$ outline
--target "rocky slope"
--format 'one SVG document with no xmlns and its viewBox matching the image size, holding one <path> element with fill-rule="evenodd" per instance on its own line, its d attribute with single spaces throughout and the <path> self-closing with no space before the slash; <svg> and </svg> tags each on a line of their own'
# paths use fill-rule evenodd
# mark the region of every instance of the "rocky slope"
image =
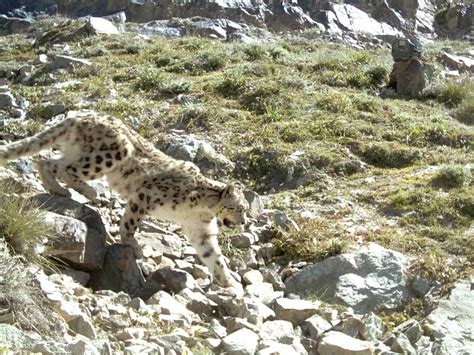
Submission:
<svg viewBox="0 0 474 355">
<path fill-rule="evenodd" d="M 467 1 L 458 1 L 454 4 L 448 1 L 387 1 L 383 2 L 314 0 L 297 2 L 277 1 L 239 1 L 229 0 L 216 2 L 212 1 L 195 2 L 166 0 L 154 1 L 98 0 L 78 1 L 50 1 L 8 0 L 0 4 L 0 13 L 8 13 L 19 22 L 26 23 L 31 12 L 36 13 L 58 14 L 71 17 L 78 17 L 90 15 L 101 16 L 122 12 L 127 19 L 133 22 L 145 22 L 178 18 L 204 17 L 213 19 L 222 18 L 275 31 L 283 31 L 316 28 L 337 33 L 346 32 L 364 33 L 387 38 L 406 35 L 410 37 L 419 35 L 430 38 L 439 36 L 457 38 L 471 35 L 473 6 Z M 2 18 L 0 24 L 9 20 Z M 20 6 L 27 11 L 19 10 Z"/>
<path fill-rule="evenodd" d="M 399 353 L 469 354 L 473 347 L 472 263 L 473 258 L 472 107 L 472 53 L 465 42 L 448 42 L 428 44 L 424 56 L 434 69 L 431 85 L 417 100 L 404 100 L 385 87 L 391 60 L 384 43 L 369 35 L 338 36 L 310 32 L 281 36 L 228 20 L 180 19 L 139 24 L 123 23 L 123 16 L 116 16 L 114 25 L 102 19 L 68 20 L 57 17 L 29 20 L 23 32 L 0 37 L 0 80 L 1 140 L 10 141 L 31 134 L 73 109 L 91 109 L 120 117 L 170 155 L 194 162 L 207 174 L 222 180 L 240 179 L 247 187 L 253 222 L 248 230 L 222 235 L 220 241 L 236 278 L 245 286 L 245 297 L 237 299 L 210 283 L 209 271 L 203 267 L 177 226 L 154 220 L 144 222 L 138 237 L 146 257 L 136 262 L 130 249 L 117 243 L 117 223 L 124 205 L 102 180 L 94 183 L 104 204 L 92 205 L 77 193 L 70 199 L 45 194 L 29 158 L 0 167 L 0 351 L 88 354 L 108 353 L 351 354 Z"/>
</svg>

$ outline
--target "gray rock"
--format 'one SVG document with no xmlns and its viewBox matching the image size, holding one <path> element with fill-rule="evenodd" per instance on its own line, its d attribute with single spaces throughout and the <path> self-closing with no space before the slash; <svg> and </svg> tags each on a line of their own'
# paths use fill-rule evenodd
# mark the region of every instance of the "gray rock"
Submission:
<svg viewBox="0 0 474 355">
<path fill-rule="evenodd" d="M 389 80 L 388 87 L 396 90 L 398 95 L 415 98 L 420 96 L 420 95 L 428 83 L 430 75 L 430 67 L 419 59 L 412 59 L 410 60 L 401 60 L 394 63 Z"/>
<path fill-rule="evenodd" d="M 332 325 L 327 321 L 319 315 L 316 314 L 306 319 L 304 323 L 304 327 L 306 331 L 311 338 L 316 340 L 317 339 L 326 331 L 332 328 Z"/>
<path fill-rule="evenodd" d="M 385 331 L 385 326 L 381 318 L 372 312 L 364 316 L 362 320 L 364 324 L 364 329 L 363 327 L 362 335 L 364 339 L 369 341 L 374 342 L 380 339 Z"/>
<path fill-rule="evenodd" d="M 264 279 L 265 282 L 267 282 L 271 283 L 275 291 L 284 291 L 285 289 L 285 285 L 282 280 L 278 273 L 273 270 L 269 269 L 264 269 L 262 272 Z"/>
<path fill-rule="evenodd" d="M 73 57 L 65 55 L 56 55 L 52 60 L 52 62 L 47 66 L 52 70 L 56 70 L 61 69 L 72 70 L 78 68 L 91 66 L 92 64 L 89 60 L 78 58 Z"/>
<path fill-rule="evenodd" d="M 457 70 L 460 72 L 469 72 L 474 73 L 474 60 L 467 57 L 457 55 L 445 52 L 443 52 L 439 58 L 442 63 L 446 65 L 449 69 L 453 70 Z"/>
<path fill-rule="evenodd" d="M 22 331 L 13 326 L 8 324 L 4 324 L 0 323 L 0 344 L 7 349 L 19 350 L 22 349 L 28 349 L 34 345 L 34 340 Z"/>
<path fill-rule="evenodd" d="M 45 119 L 49 119 L 60 114 L 65 113 L 66 109 L 65 105 L 61 103 L 58 103 L 48 102 L 41 105 L 38 111 L 38 113 L 41 117 Z"/>
<path fill-rule="evenodd" d="M 260 349 L 257 353 L 257 355 L 297 355 L 299 354 L 291 345 L 283 344 L 277 342 L 271 341 L 265 341 L 260 343 Z"/>
<path fill-rule="evenodd" d="M 237 248 L 248 248 L 257 241 L 257 238 L 251 233 L 247 232 L 243 232 L 236 235 L 232 236 L 231 240 L 231 244 Z"/>
<path fill-rule="evenodd" d="M 212 334 L 218 338 L 224 338 L 226 335 L 227 337 L 227 328 L 222 325 L 221 325 L 217 319 L 213 318 L 210 322 L 209 329 Z"/>
<path fill-rule="evenodd" d="M 248 285 L 245 289 L 247 294 L 251 297 L 257 298 L 266 305 L 270 306 L 273 301 L 279 298 L 283 297 L 283 291 L 274 291 L 273 286 L 269 283 L 253 283 L 255 284 Z"/>
<path fill-rule="evenodd" d="M 296 325 L 302 324 L 306 319 L 314 315 L 318 312 L 319 305 L 309 301 L 285 298 L 280 298 L 275 301 L 274 309 L 277 319 L 281 319 L 289 321 Z"/>
<path fill-rule="evenodd" d="M 0 95 L 0 109 L 9 109 L 17 106 L 16 100 L 11 92 L 1 92 Z"/>
<path fill-rule="evenodd" d="M 415 344 L 423 334 L 423 331 L 418 321 L 414 319 L 410 319 L 410 320 L 404 322 L 392 330 L 393 334 L 398 334 L 402 333 L 403 334 L 407 337 L 411 344 Z"/>
<path fill-rule="evenodd" d="M 0 14 L 0 35 L 5 35 L 23 33 L 27 32 L 30 29 L 34 22 L 32 19 L 27 18 L 9 17 L 3 14 Z"/>
<path fill-rule="evenodd" d="M 159 269 L 147 277 L 147 282 L 155 282 L 160 285 L 160 289 L 173 293 L 178 293 L 182 290 L 187 288 L 191 289 L 195 289 L 197 286 L 196 282 L 192 276 L 192 275 L 184 271 L 177 269 Z"/>
<path fill-rule="evenodd" d="M 161 254 L 169 258 L 174 259 L 181 258 L 183 249 L 183 243 L 180 238 L 176 235 L 172 234 L 150 233 L 140 233 L 136 238 L 140 245 L 147 246 L 155 250 L 157 254 Z"/>
<path fill-rule="evenodd" d="M 413 290 L 418 297 L 424 297 L 429 291 L 431 287 L 429 280 L 422 276 L 423 275 L 419 275 L 415 277 L 415 278 L 412 282 L 412 286 Z"/>
<path fill-rule="evenodd" d="M 94 327 L 92 324 L 91 320 L 83 314 L 80 314 L 80 315 L 69 321 L 68 324 L 69 328 L 78 334 L 84 335 L 86 337 L 90 339 L 96 339 L 97 335 Z"/>
<path fill-rule="evenodd" d="M 259 338 L 257 334 L 248 329 L 243 328 L 237 331 L 226 336 L 222 341 L 222 347 L 225 352 L 230 355 L 253 355 L 257 349 L 258 341 Z"/>
<path fill-rule="evenodd" d="M 444 299 L 439 302 L 438 306 L 425 320 L 423 324 L 424 331 L 433 339 L 444 346 L 447 354 L 462 353 L 469 353 L 474 347 L 474 292 L 469 282 L 460 282 L 455 285 L 447 299 Z"/>
<path fill-rule="evenodd" d="M 212 315 L 217 308 L 217 304 L 208 298 L 201 292 L 194 292 L 189 289 L 190 288 L 186 288 L 181 291 L 179 295 L 185 298 L 187 301 L 186 307 L 191 311 L 195 313 L 200 314 Z"/>
<path fill-rule="evenodd" d="M 263 202 L 259 195 L 255 192 L 250 190 L 246 190 L 245 192 L 244 190 L 244 195 L 249 204 L 249 212 L 248 212 L 251 217 L 256 218 L 262 213 L 264 206 Z"/>
<path fill-rule="evenodd" d="M 416 351 L 411 344 L 408 338 L 403 334 L 398 334 L 391 344 L 391 350 L 397 353 L 400 353 L 408 355 L 416 355 L 417 353 Z"/>
<path fill-rule="evenodd" d="M 287 321 L 281 320 L 276 320 L 274 321 L 267 321 L 262 324 L 260 328 L 260 334 L 261 339 L 272 340 L 278 343 L 291 344 L 293 341 L 296 335 L 293 329 L 292 323 Z"/>
<path fill-rule="evenodd" d="M 85 205 L 65 197 L 54 195 L 44 194 L 40 194 L 33 197 L 31 200 L 42 209 L 50 211 L 64 216 L 73 218 L 83 222 L 86 226 L 84 261 L 79 264 L 74 266 L 87 271 L 96 269 L 102 267 L 103 261 L 105 254 L 105 242 L 107 237 L 107 233 L 101 217 L 97 211 Z"/>
<path fill-rule="evenodd" d="M 340 323 L 333 328 L 333 330 L 341 332 L 351 337 L 358 338 L 362 338 L 362 334 L 364 329 L 365 328 L 363 323 L 359 318 L 352 316 L 346 316 Z"/>
<path fill-rule="evenodd" d="M 107 247 L 106 255 L 104 261 L 102 270 L 96 270 L 91 272 L 91 277 L 89 285 L 93 290 L 111 290 L 116 292 L 123 291 L 135 297 L 140 295 L 144 292 L 145 280 L 136 262 L 132 247 L 117 244 Z M 155 289 L 152 293 L 156 292 L 157 289 Z"/>
<path fill-rule="evenodd" d="M 242 318 L 246 319 L 253 324 L 258 325 L 262 324 L 266 320 L 275 316 L 275 312 L 263 303 L 257 299 L 250 299 L 245 297 L 242 301 L 242 303 L 238 309 L 236 316 Z"/>
<path fill-rule="evenodd" d="M 257 270 L 247 270 L 249 271 L 241 272 L 240 275 L 241 275 L 244 282 L 248 285 L 250 284 L 261 283 L 263 282 L 263 275 Z"/>
<path fill-rule="evenodd" d="M 55 255 L 59 257 L 75 264 L 86 264 L 91 268 L 98 268 L 102 266 L 103 256 L 97 253 L 89 254 L 86 253 L 87 234 L 88 233 L 86 224 L 74 218 L 64 216 L 51 212 L 47 212 L 42 217 L 43 221 L 53 230 L 57 238 L 54 242 L 53 249 Z"/>
<path fill-rule="evenodd" d="M 407 279 L 405 273 L 406 258 L 402 254 L 384 248 L 375 244 L 371 244 L 354 253 L 339 255 L 307 267 L 288 278 L 285 283 L 286 287 L 286 292 L 304 295 L 316 294 L 321 295 L 320 299 L 329 303 L 335 303 L 350 307 L 357 313 L 365 313 L 382 309 L 395 309 L 410 299 L 410 292 L 407 286 Z"/>
<path fill-rule="evenodd" d="M 248 329 L 256 333 L 258 333 L 260 328 L 257 326 L 249 322 L 245 319 L 237 317 L 227 317 L 224 319 L 224 323 L 227 329 L 227 333 L 232 333 L 244 328 Z"/>
<path fill-rule="evenodd" d="M 179 302 L 169 294 L 163 291 L 159 291 L 159 292 L 152 296 L 148 301 L 149 304 L 157 304 L 161 308 L 161 312 L 166 315 L 170 315 L 177 316 L 186 321 L 188 328 L 192 322 L 200 322 L 200 317 L 187 309 L 185 305 Z"/>
<path fill-rule="evenodd" d="M 104 18 L 94 17 L 89 17 L 87 24 L 86 22 L 86 27 L 89 32 L 93 34 L 106 35 L 112 35 L 119 34 L 119 31 L 115 25 L 110 21 Z"/>
<path fill-rule="evenodd" d="M 343 333 L 334 331 L 329 332 L 324 334 L 319 343 L 318 348 L 318 352 L 322 354 L 345 355 L 353 354 L 362 355 L 370 355 L 374 354 L 372 344 L 368 342 L 359 340 L 351 337 Z"/>
<path fill-rule="evenodd" d="M 82 336 L 78 335 L 77 335 L 73 341 L 67 346 L 68 352 L 69 354 L 76 355 L 82 355 L 86 354 L 91 355 L 100 355 L 100 352 L 98 350 L 90 340 Z"/>
<path fill-rule="evenodd" d="M 374 35 L 395 36 L 403 36 L 400 31 L 384 22 L 379 22 L 373 18 L 367 13 L 350 4 L 343 4 L 333 3 L 329 6 L 331 10 L 326 13 L 326 21 L 325 25 L 329 28 L 330 31 L 341 32 L 341 30 Z"/>
</svg>

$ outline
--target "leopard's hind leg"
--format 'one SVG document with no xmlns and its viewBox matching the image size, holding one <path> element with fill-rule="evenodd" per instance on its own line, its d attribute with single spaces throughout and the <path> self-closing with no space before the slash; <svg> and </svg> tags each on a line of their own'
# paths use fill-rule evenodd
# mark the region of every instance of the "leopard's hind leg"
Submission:
<svg viewBox="0 0 474 355">
<path fill-rule="evenodd" d="M 60 159 L 55 160 L 53 159 L 44 160 L 40 160 L 36 162 L 40 178 L 46 190 L 53 194 L 62 195 L 60 196 L 70 197 L 71 193 L 65 188 L 60 185 L 57 180 L 58 174 L 64 167 L 64 160 Z"/>
</svg>

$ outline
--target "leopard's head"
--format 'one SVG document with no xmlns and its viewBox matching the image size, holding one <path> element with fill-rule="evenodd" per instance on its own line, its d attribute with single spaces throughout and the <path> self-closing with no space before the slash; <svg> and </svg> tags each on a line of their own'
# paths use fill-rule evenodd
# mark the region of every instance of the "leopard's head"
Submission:
<svg viewBox="0 0 474 355">
<path fill-rule="evenodd" d="M 239 184 L 229 184 L 220 192 L 220 200 L 217 206 L 217 211 L 216 215 L 219 225 L 229 228 L 239 225 L 247 224 L 248 220 L 246 214 L 249 208 L 249 205 L 243 193 L 242 188 Z"/>
</svg>

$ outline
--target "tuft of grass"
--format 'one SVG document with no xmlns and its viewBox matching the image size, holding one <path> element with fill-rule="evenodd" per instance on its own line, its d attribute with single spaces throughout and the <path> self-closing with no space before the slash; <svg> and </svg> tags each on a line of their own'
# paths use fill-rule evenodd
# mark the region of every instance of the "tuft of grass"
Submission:
<svg viewBox="0 0 474 355">
<path fill-rule="evenodd" d="M 471 95 L 474 90 L 474 81 L 467 79 L 461 81 L 453 80 L 447 80 L 438 88 L 439 92 L 437 96 L 438 101 L 444 104 L 449 107 L 455 107 L 459 105 L 466 99 Z"/>
<path fill-rule="evenodd" d="M 60 325 L 57 319 L 52 316 L 53 312 L 48 302 L 45 298 L 42 293 L 35 285 L 32 277 L 21 261 L 19 257 L 11 256 L 4 239 L 0 238 L 0 313 L 4 322 L 9 323 L 13 323 L 26 331 L 35 331 L 39 334 L 44 335 L 48 338 L 61 338 Z"/>
<path fill-rule="evenodd" d="M 363 152 L 363 156 L 367 162 L 377 167 L 386 168 L 401 168 L 409 166 L 415 163 L 420 158 L 420 154 L 418 150 L 400 145 L 400 144 L 384 142 L 385 143 L 378 143 L 372 144 L 365 148 Z"/>
<path fill-rule="evenodd" d="M 154 93 L 160 94 L 166 97 L 171 97 L 180 94 L 190 93 L 192 85 L 190 81 L 183 79 L 173 79 L 167 76 L 159 70 L 152 68 L 143 68 L 137 71 L 137 77 L 135 81 L 135 87 L 142 90 L 156 92 Z"/>
<path fill-rule="evenodd" d="M 433 187 L 439 187 L 449 189 L 461 187 L 465 185 L 468 186 L 471 180 L 471 175 L 469 170 L 464 167 L 459 165 L 451 166 L 444 167 L 432 178 L 431 183 Z"/>
<path fill-rule="evenodd" d="M 48 226 L 42 219 L 42 215 L 39 209 L 30 202 L 22 200 L 14 191 L 18 189 L 11 184 L 4 184 L 0 193 L 0 236 L 7 244 L 14 253 L 23 257 L 29 262 L 33 263 L 43 268 L 53 268 L 53 263 L 48 259 L 42 255 L 45 242 L 53 236 Z"/>
<path fill-rule="evenodd" d="M 468 125 L 474 125 L 474 94 L 471 94 L 462 102 L 455 112 L 455 118 L 461 122 Z"/>
<path fill-rule="evenodd" d="M 295 220 L 299 226 L 299 230 L 292 228 L 288 230 L 277 227 L 273 229 L 274 236 L 271 240 L 275 247 L 275 256 L 287 260 L 293 260 L 318 261 L 346 252 L 348 244 L 347 241 L 340 238 L 335 229 L 323 221 L 309 218 L 296 218 Z"/>
</svg>

